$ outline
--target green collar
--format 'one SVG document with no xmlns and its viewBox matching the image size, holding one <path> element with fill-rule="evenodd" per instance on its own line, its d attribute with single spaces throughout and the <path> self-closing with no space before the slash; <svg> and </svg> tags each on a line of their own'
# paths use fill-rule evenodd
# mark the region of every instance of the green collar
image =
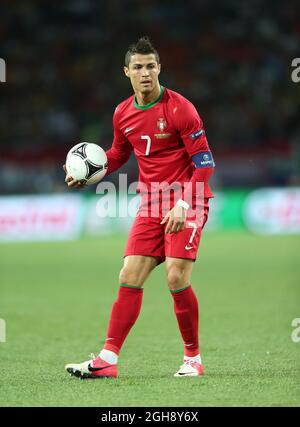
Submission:
<svg viewBox="0 0 300 427">
<path fill-rule="evenodd" d="M 134 107 L 139 109 L 144 110 L 148 109 L 152 107 L 161 101 L 162 98 L 164 93 L 165 88 L 162 85 L 161 87 L 161 91 L 159 97 L 154 101 L 148 104 L 143 106 L 138 104 L 136 98 L 136 96 L 134 96 Z"/>
</svg>

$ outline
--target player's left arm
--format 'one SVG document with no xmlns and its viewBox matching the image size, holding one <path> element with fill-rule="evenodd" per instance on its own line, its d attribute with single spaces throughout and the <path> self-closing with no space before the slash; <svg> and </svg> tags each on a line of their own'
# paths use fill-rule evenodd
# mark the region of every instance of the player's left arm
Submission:
<svg viewBox="0 0 300 427">
<path fill-rule="evenodd" d="M 174 120 L 179 133 L 189 155 L 193 159 L 194 171 L 188 187 L 190 192 L 189 197 L 184 194 L 182 199 L 178 200 L 174 207 L 168 213 L 163 220 L 162 224 L 167 222 L 166 233 L 175 233 L 180 231 L 184 228 L 187 210 L 190 208 L 190 201 L 195 199 L 197 190 L 197 183 L 200 183 L 203 190 L 203 198 L 213 196 L 209 185 L 209 181 L 214 171 L 215 164 L 213 158 L 210 148 L 208 144 L 202 120 L 193 104 L 187 101 L 175 109 Z"/>
</svg>

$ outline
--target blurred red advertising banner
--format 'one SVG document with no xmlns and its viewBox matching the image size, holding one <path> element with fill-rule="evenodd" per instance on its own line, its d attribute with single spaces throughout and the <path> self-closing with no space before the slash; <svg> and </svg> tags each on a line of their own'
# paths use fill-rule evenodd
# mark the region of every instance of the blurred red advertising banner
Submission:
<svg viewBox="0 0 300 427">
<path fill-rule="evenodd" d="M 261 234 L 300 234 L 300 188 L 288 188 L 284 189 L 278 188 L 261 188 L 250 193 L 246 199 L 244 204 L 243 213 L 245 224 L 250 231 Z"/>
<path fill-rule="evenodd" d="M 82 228 L 83 217 L 82 210 L 82 201 L 79 195 L 47 195 L 43 196 L 5 196 L 0 198 L 0 241 L 34 241 L 57 240 L 66 240 L 73 239 L 79 236 Z"/>
</svg>

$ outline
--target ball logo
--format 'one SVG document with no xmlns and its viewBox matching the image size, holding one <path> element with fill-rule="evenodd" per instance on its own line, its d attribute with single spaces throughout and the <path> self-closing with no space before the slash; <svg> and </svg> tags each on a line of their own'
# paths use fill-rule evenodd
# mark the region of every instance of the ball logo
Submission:
<svg viewBox="0 0 300 427">
<path fill-rule="evenodd" d="M 0 82 L 6 82 L 6 64 L 4 60 L 5 59 L 0 58 Z"/>
</svg>

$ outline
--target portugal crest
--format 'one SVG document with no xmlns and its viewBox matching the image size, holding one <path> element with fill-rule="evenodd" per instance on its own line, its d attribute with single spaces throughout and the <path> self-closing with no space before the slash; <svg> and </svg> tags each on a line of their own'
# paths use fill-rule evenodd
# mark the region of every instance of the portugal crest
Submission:
<svg viewBox="0 0 300 427">
<path fill-rule="evenodd" d="M 159 139 L 168 138 L 171 136 L 171 133 L 166 133 L 164 132 L 167 126 L 166 120 L 163 118 L 158 118 L 157 123 L 157 128 L 159 129 L 159 133 L 155 134 L 155 137 Z"/>
<path fill-rule="evenodd" d="M 159 130 L 159 131 L 163 133 L 167 125 L 167 124 L 164 118 L 159 118 L 157 122 L 157 126 Z"/>
</svg>

